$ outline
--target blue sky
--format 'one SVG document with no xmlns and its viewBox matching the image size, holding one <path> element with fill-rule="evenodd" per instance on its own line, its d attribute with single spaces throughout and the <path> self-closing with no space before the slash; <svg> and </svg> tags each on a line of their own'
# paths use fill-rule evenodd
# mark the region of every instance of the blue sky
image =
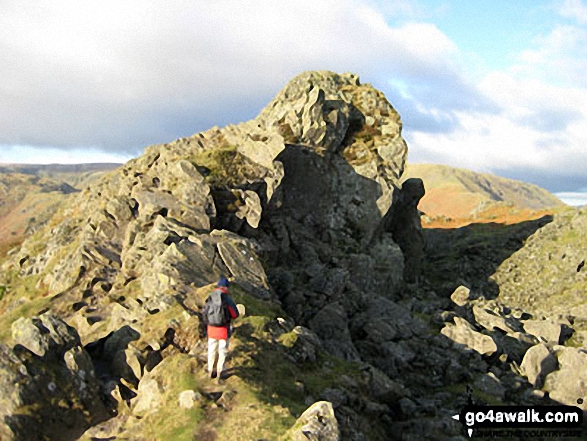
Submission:
<svg viewBox="0 0 587 441">
<path fill-rule="evenodd" d="M 0 152 L 0 162 L 59 163 L 124 161 L 140 154 L 148 144 L 171 141 L 212 127 L 252 119 L 289 79 L 304 70 L 319 69 L 354 72 L 383 91 L 402 117 L 411 162 L 435 162 L 487 172 L 536 183 L 556 193 L 572 193 L 574 203 L 587 202 L 587 161 L 582 160 L 587 146 L 587 4 L 584 0 L 336 0 L 310 1 L 239 0 L 154 2 L 101 0 L 56 0 L 49 2 L 4 0 L 0 5 Z"/>
</svg>

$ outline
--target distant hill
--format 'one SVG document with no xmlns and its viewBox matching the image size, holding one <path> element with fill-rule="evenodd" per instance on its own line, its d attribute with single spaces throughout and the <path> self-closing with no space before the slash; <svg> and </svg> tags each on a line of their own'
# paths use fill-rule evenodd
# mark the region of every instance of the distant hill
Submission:
<svg viewBox="0 0 587 441">
<path fill-rule="evenodd" d="M 104 174 L 117 168 L 122 164 L 114 163 L 86 163 L 83 164 L 0 164 L 0 174 L 13 173 L 17 173 L 47 178 L 66 183 L 76 188 L 81 189 Z"/>
<path fill-rule="evenodd" d="M 94 163 L 96 164 L 55 164 L 47 165 L 25 164 L 0 164 L 0 259 L 11 248 L 21 243 L 24 238 L 30 235 L 48 222 L 70 194 L 75 193 L 89 186 L 107 172 L 117 168 L 119 164 Z"/>
<path fill-rule="evenodd" d="M 469 170 L 434 164 L 411 164 L 406 168 L 402 180 L 419 177 L 423 180 L 426 192 L 418 207 L 425 215 L 423 219 L 424 223 L 443 221 L 447 222 L 467 219 L 472 220 L 492 220 L 511 217 L 516 218 L 532 217 L 532 212 L 540 213 L 557 208 L 564 207 L 564 203 L 546 190 L 532 184 L 500 177 L 495 175 L 475 172 Z"/>
</svg>

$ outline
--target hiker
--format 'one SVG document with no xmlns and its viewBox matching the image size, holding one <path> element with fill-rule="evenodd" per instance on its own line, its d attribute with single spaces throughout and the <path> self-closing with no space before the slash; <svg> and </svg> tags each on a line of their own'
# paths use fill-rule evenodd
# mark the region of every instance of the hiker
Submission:
<svg viewBox="0 0 587 441">
<path fill-rule="evenodd" d="M 237 307 L 233 300 L 228 296 L 228 287 L 230 283 L 226 278 L 221 277 L 214 291 L 206 300 L 203 312 L 203 320 L 207 326 L 208 344 L 208 373 L 210 378 L 213 378 L 214 364 L 217 356 L 217 378 L 219 382 L 222 378 L 224 365 L 228 352 L 229 342 L 231 331 L 231 320 L 236 319 L 239 315 Z"/>
</svg>

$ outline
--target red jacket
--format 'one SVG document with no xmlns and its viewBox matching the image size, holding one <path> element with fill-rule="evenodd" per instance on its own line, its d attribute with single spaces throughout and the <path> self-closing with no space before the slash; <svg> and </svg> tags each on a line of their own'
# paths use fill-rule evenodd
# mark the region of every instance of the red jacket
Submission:
<svg viewBox="0 0 587 441">
<path fill-rule="evenodd" d="M 220 339 L 225 339 L 229 338 L 230 334 L 230 324 L 224 326 L 215 326 L 207 325 L 207 334 L 209 338 Z M 236 319 L 239 315 L 238 310 L 235 305 L 233 300 L 228 296 L 228 289 L 225 287 L 216 287 L 217 290 L 220 290 L 223 294 L 223 300 L 225 304 L 230 315 L 231 319 Z"/>
</svg>

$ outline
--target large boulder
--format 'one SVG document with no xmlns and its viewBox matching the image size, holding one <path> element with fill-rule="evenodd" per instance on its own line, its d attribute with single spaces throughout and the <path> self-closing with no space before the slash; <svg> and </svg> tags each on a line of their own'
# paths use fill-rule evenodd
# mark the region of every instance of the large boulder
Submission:
<svg viewBox="0 0 587 441">
<path fill-rule="evenodd" d="M 559 344 L 561 339 L 563 328 L 562 324 L 555 322 L 552 320 L 528 320 L 524 322 L 524 329 L 527 333 L 535 336 L 544 342 L 554 344 Z"/>
<path fill-rule="evenodd" d="M 340 437 L 339 429 L 337 420 L 335 416 L 333 407 L 331 403 L 326 401 L 320 401 L 311 405 L 298 419 L 295 424 L 285 436 L 284 438 L 294 441 L 339 441 Z"/>
<path fill-rule="evenodd" d="M 348 326 L 348 320 L 345 309 L 338 303 L 333 303 L 326 306 L 317 313 L 309 322 L 309 327 L 322 339 L 324 348 L 334 355 L 347 360 L 360 360 L 360 356 L 352 341 L 351 335 Z"/>
<path fill-rule="evenodd" d="M 498 349 L 496 344 L 491 336 L 480 333 L 468 322 L 464 319 L 459 317 L 454 317 L 454 324 L 448 323 L 442 328 L 441 333 L 458 344 L 464 345 L 467 348 L 474 350 L 482 355 L 493 355 Z"/>
<path fill-rule="evenodd" d="M 49 314 L 44 314 L 38 317 L 23 318 L 13 324 L 13 339 L 19 343 L 12 350 L 0 345 L 0 386 L 3 392 L 0 401 L 0 433 L 2 440 L 76 439 L 90 426 L 108 419 L 111 415 L 103 401 L 93 363 L 88 353 L 82 348 L 76 331 L 60 319 Z M 62 403 L 71 403 L 64 407 Z"/>
<path fill-rule="evenodd" d="M 74 347 L 80 345 L 79 336 L 75 330 L 62 320 L 48 313 L 37 317 L 27 318 L 23 317 L 12 323 L 12 336 L 15 343 L 24 347 L 39 357 L 50 357 L 57 358 L 62 357 L 65 352 Z"/>
<path fill-rule="evenodd" d="M 559 369 L 547 375 L 544 384 L 544 389 L 548 391 L 552 399 L 566 405 L 579 406 L 582 410 L 587 410 L 587 382 L 587 353 L 584 349 L 560 346 L 555 346 L 554 351 L 559 365 Z"/>
<path fill-rule="evenodd" d="M 538 390 L 542 387 L 545 377 L 556 370 L 558 366 L 558 362 L 556 357 L 549 347 L 543 343 L 540 343 L 530 348 L 526 353 L 520 366 L 522 373 L 527 377 L 529 382 Z"/>
</svg>

